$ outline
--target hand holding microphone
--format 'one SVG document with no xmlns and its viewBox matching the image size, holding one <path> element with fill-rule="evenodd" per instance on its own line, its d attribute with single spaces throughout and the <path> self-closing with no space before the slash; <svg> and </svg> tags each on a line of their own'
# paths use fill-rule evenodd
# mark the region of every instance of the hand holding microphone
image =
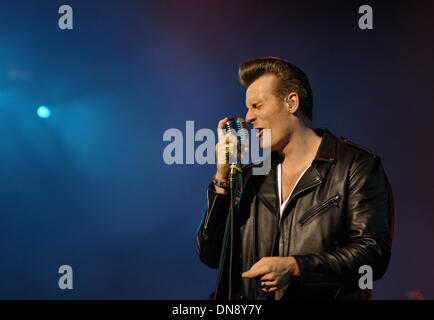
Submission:
<svg viewBox="0 0 434 320">
<path fill-rule="evenodd" d="M 245 126 L 245 122 L 243 118 L 233 118 L 229 119 L 227 117 L 219 121 L 217 130 L 218 134 L 218 142 L 216 145 L 216 157 L 217 171 L 214 177 L 214 182 L 215 188 L 218 193 L 226 194 L 231 169 L 229 165 L 234 164 L 240 165 L 244 155 L 248 152 L 248 134 Z"/>
</svg>

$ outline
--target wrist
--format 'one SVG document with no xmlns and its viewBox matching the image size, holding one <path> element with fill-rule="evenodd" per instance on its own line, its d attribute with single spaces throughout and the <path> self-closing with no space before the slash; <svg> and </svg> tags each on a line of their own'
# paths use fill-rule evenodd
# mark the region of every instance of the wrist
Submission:
<svg viewBox="0 0 434 320">
<path fill-rule="evenodd" d="M 215 191 L 220 194 L 226 195 L 229 189 L 229 183 L 228 179 L 221 178 L 217 178 L 217 174 L 216 173 L 213 177 L 213 183 Z"/>
<path fill-rule="evenodd" d="M 213 182 L 214 186 L 218 187 L 225 190 L 229 189 L 229 182 L 226 180 L 216 178 L 216 175 L 214 175 L 213 178 Z"/>
<path fill-rule="evenodd" d="M 217 171 L 215 175 L 214 176 L 215 179 L 219 181 L 221 181 L 228 182 L 229 180 L 229 174 L 227 173 L 222 173 L 218 171 Z"/>
</svg>

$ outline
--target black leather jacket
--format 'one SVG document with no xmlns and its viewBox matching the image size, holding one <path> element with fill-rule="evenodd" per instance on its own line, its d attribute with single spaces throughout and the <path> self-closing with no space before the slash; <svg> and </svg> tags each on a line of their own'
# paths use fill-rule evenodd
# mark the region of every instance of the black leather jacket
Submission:
<svg viewBox="0 0 434 320">
<path fill-rule="evenodd" d="M 211 268 L 219 268 L 215 295 L 217 299 L 228 299 L 229 281 L 233 295 L 239 293 L 248 299 L 266 299 L 271 297 L 258 288 L 259 279 L 242 279 L 241 274 L 264 256 L 294 256 L 301 272 L 301 277 L 294 277 L 291 283 L 275 293 L 274 299 L 346 299 L 363 298 L 363 292 L 359 287 L 359 266 L 371 265 L 374 281 L 383 276 L 390 260 L 395 214 L 393 194 L 379 157 L 373 153 L 342 138 L 338 139 L 327 129 L 321 128 L 314 131 L 323 138 L 314 161 L 294 189 L 281 218 L 277 184 L 276 167 L 280 160 L 279 152 L 272 152 L 272 166 L 268 175 L 252 175 L 253 164 L 244 168 L 236 202 L 234 217 L 232 268 L 230 272 L 230 221 L 228 217 L 230 197 L 216 193 L 211 183 L 207 192 L 207 207 L 197 233 L 197 250 L 201 261 Z"/>
</svg>

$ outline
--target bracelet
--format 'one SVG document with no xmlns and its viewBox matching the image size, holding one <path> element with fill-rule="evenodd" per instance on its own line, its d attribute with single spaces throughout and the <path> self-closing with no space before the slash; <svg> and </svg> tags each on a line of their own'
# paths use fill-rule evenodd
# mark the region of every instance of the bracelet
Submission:
<svg viewBox="0 0 434 320">
<path fill-rule="evenodd" d="M 213 177 L 213 181 L 214 185 L 215 185 L 221 188 L 225 189 L 229 189 L 229 185 L 227 181 L 220 181 L 215 178 L 215 174 Z"/>
</svg>

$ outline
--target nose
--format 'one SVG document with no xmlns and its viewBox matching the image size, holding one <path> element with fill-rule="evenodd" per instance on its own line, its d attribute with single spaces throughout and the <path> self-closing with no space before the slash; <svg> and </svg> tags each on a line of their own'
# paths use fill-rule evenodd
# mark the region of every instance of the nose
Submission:
<svg viewBox="0 0 434 320">
<path fill-rule="evenodd" d="M 249 109 L 247 113 L 245 118 L 247 123 L 251 124 L 252 126 L 253 124 L 253 123 L 256 119 L 256 117 L 253 111 L 251 110 L 253 109 Z"/>
</svg>

